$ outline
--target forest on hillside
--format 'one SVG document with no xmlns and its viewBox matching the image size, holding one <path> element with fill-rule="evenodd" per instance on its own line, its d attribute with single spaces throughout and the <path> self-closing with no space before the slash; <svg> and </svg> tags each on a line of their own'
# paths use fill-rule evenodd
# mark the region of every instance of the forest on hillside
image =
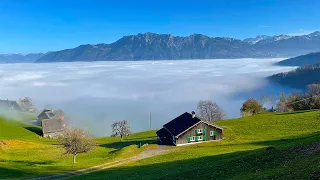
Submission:
<svg viewBox="0 0 320 180">
<path fill-rule="evenodd" d="M 320 63 L 315 64 L 303 66 L 296 69 L 292 71 L 281 73 L 275 74 L 266 78 L 272 82 L 283 85 L 292 87 L 294 88 L 305 89 L 307 85 L 312 84 L 319 84 L 320 82 Z"/>
</svg>

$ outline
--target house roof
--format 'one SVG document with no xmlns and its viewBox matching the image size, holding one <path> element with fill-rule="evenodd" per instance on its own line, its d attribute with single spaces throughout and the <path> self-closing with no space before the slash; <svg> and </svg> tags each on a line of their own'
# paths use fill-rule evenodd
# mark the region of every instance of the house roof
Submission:
<svg viewBox="0 0 320 180">
<path fill-rule="evenodd" d="M 159 130 L 155 133 L 160 137 L 166 137 L 170 135 L 170 133 L 165 129 L 163 128 Z"/>
<path fill-rule="evenodd" d="M 44 109 L 38 116 L 38 117 L 42 114 L 44 113 L 49 119 L 58 118 L 60 118 L 64 116 L 64 113 L 61 109 L 55 110 Z"/>
<path fill-rule="evenodd" d="M 180 134 L 191 127 L 192 126 L 196 124 L 201 121 L 199 118 L 195 117 L 193 118 L 191 114 L 187 112 L 186 112 L 174 119 L 164 125 L 164 128 L 168 130 L 172 135 L 176 136 Z"/>
<path fill-rule="evenodd" d="M 62 117 L 63 115 L 64 117 L 64 112 L 60 109 L 56 110 L 52 110 L 52 113 L 58 118 Z"/>
<path fill-rule="evenodd" d="M 44 119 L 46 120 L 42 120 L 42 128 L 43 134 L 57 132 L 63 131 L 64 127 L 64 123 L 63 120 L 59 119 Z"/>
</svg>

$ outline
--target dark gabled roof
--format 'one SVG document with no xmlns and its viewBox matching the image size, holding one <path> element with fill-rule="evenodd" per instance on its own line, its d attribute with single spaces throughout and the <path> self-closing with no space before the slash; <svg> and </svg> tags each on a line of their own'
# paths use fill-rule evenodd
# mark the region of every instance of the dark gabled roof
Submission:
<svg viewBox="0 0 320 180">
<path fill-rule="evenodd" d="M 42 120 L 42 128 L 43 134 L 56 132 L 60 132 L 63 131 L 64 127 L 64 121 L 59 119 L 44 119 L 46 120 Z"/>
<path fill-rule="evenodd" d="M 156 132 L 157 136 L 161 138 L 162 137 L 166 137 L 170 135 L 170 133 L 165 129 L 163 128 L 161 129 Z"/>
<path fill-rule="evenodd" d="M 176 136 L 180 134 L 192 126 L 201 121 L 199 118 L 195 117 L 193 118 L 191 114 L 187 112 L 186 112 L 174 119 L 164 125 L 164 128 L 171 132 L 174 136 Z"/>
</svg>

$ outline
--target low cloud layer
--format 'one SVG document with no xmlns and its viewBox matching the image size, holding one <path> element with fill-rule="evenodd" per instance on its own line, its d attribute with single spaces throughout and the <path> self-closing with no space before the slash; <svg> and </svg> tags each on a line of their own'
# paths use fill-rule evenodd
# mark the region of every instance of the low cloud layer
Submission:
<svg viewBox="0 0 320 180">
<path fill-rule="evenodd" d="M 158 128 L 166 122 L 186 111 L 190 112 L 196 109 L 197 102 L 202 99 L 210 99 L 217 102 L 226 112 L 229 118 L 238 117 L 241 104 L 247 97 L 267 92 L 271 93 L 263 77 L 279 72 L 291 70 L 293 67 L 284 67 L 272 66 L 273 63 L 282 59 L 225 59 L 221 60 L 199 60 L 177 61 L 149 61 L 127 62 L 87 62 L 40 64 L 0 64 L 0 99 L 16 99 L 27 96 L 31 97 L 38 108 L 61 108 L 70 116 L 75 124 L 89 130 L 96 136 L 110 135 L 110 125 L 113 121 L 125 119 L 129 121 L 133 130 L 138 131 L 149 129 L 149 112 L 152 112 L 152 129 Z M 273 88 L 274 93 L 278 91 Z"/>
</svg>

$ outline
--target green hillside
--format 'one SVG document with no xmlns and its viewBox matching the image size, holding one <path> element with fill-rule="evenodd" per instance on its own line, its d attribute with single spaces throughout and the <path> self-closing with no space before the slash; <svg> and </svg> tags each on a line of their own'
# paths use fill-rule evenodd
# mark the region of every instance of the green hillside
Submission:
<svg viewBox="0 0 320 180">
<path fill-rule="evenodd" d="M 77 156 L 78 162 L 77 164 L 72 164 L 72 156 L 64 154 L 64 150 L 59 146 L 57 140 L 54 140 L 43 138 L 37 134 L 40 129 L 35 126 L 29 125 L 20 121 L 8 120 L 4 118 L 0 118 L 0 179 L 19 179 L 29 177 L 34 177 L 54 174 L 72 171 L 73 170 L 85 168 L 113 161 L 116 159 L 123 159 L 135 155 L 148 148 L 152 148 L 152 145 L 145 148 L 138 148 L 136 144 L 141 142 L 144 143 L 153 142 L 155 138 L 155 131 L 149 131 L 147 132 L 134 134 L 128 138 L 127 142 L 120 143 L 118 137 L 114 137 L 100 138 L 96 140 L 97 145 L 93 150 L 86 154 L 80 154 Z"/>
<path fill-rule="evenodd" d="M 291 113 L 264 113 L 254 116 L 217 122 L 218 125 L 224 127 L 224 139 L 220 141 L 177 147 L 169 147 L 167 153 L 132 162 L 115 167 L 80 176 L 74 177 L 72 179 L 184 179 L 188 178 L 199 179 L 211 178 L 218 179 L 309 179 L 320 175 L 320 153 L 320 111 L 302 111 Z M 20 179 L 61 173 L 115 161 L 134 156 L 147 151 L 164 148 L 153 144 L 155 138 L 155 131 L 150 131 L 133 134 L 124 142 L 119 142 L 119 137 L 108 137 L 96 139 L 97 145 L 92 152 L 78 155 L 78 164 L 72 164 L 72 156 L 64 154 L 63 149 L 57 145 L 57 141 L 43 138 L 37 135 L 38 127 L 34 127 L 18 121 L 8 121 L 2 118 L 0 122 L 0 179 Z M 149 145 L 142 148 L 137 148 L 140 143 L 149 143 Z"/>
<path fill-rule="evenodd" d="M 29 125 L 25 123 L 18 121 L 12 121 L 14 120 L 9 121 L 2 117 L 0 117 L 0 140 L 3 139 L 7 139 L 5 140 L 12 139 L 31 140 L 39 140 L 39 136 L 35 133 L 32 131 L 39 131 L 40 128 L 35 126 Z"/>
<path fill-rule="evenodd" d="M 224 140 L 216 142 L 209 142 L 205 143 L 179 147 L 175 147 L 176 151 L 161 155 L 156 156 L 119 167 L 109 169 L 71 178 L 69 179 L 177 179 L 316 179 L 320 177 L 320 111 L 302 111 L 304 112 L 284 113 L 265 113 L 254 116 L 217 122 L 218 125 L 225 127 L 224 136 Z"/>
</svg>

